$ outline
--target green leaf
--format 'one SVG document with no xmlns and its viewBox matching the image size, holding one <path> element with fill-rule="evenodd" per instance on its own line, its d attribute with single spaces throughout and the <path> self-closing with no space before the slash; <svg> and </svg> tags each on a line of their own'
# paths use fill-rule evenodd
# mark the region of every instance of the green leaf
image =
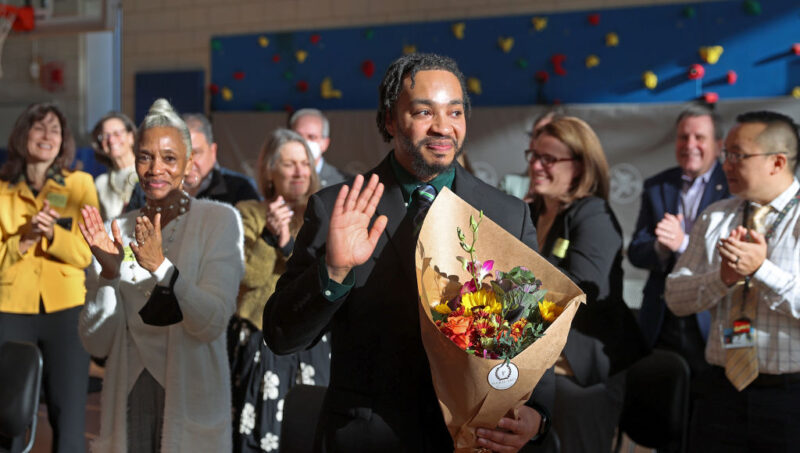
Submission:
<svg viewBox="0 0 800 453">
<path fill-rule="evenodd" d="M 442 321 L 443 322 L 447 320 L 447 315 L 441 313 L 435 310 L 436 309 L 431 309 L 432 317 L 434 322 L 438 321 Z"/>
</svg>

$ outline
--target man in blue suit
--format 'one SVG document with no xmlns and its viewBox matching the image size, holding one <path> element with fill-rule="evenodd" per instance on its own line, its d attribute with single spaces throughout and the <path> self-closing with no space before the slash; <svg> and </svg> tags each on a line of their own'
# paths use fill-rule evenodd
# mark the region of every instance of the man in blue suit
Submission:
<svg viewBox="0 0 800 453">
<path fill-rule="evenodd" d="M 666 307 L 664 299 L 665 280 L 681 253 L 686 249 L 691 228 L 699 214 L 711 203 L 730 196 L 726 179 L 719 161 L 723 134 L 717 113 L 702 105 L 693 105 L 681 112 L 676 122 L 676 158 L 678 166 L 666 170 L 645 181 L 640 210 L 634 235 L 628 250 L 629 259 L 634 266 L 650 270 L 643 297 L 639 319 L 645 336 L 651 346 L 675 351 L 686 359 L 694 377 L 709 366 L 705 360 L 704 353 L 711 316 L 707 311 L 684 317 L 675 316 Z"/>
</svg>

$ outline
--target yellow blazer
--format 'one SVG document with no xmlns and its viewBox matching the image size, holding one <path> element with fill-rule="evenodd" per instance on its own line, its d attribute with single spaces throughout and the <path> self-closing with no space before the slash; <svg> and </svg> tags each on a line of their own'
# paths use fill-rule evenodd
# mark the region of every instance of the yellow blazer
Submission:
<svg viewBox="0 0 800 453">
<path fill-rule="evenodd" d="M 52 179 L 48 179 L 39 194 L 35 198 L 25 182 L 11 183 L 0 181 L 0 231 L 2 238 L 0 245 L 0 313 L 38 314 L 40 296 L 46 312 L 53 312 L 83 305 L 85 297 L 85 278 L 83 269 L 91 263 L 91 252 L 79 230 L 80 208 L 86 205 L 98 206 L 98 199 L 92 178 L 88 173 L 63 171 L 64 186 Z M 31 217 L 41 210 L 45 200 L 49 200 L 52 208 L 59 212 L 61 218 L 72 218 L 72 224 L 69 230 L 59 225 L 54 226 L 53 241 L 43 238 L 23 254 L 19 252 L 20 239 L 28 225 Z"/>
</svg>

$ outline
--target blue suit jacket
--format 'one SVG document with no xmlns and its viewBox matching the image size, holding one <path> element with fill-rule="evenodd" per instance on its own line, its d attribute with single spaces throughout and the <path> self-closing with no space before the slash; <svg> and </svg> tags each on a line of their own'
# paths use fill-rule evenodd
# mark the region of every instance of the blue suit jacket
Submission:
<svg viewBox="0 0 800 453">
<path fill-rule="evenodd" d="M 634 266 L 650 270 L 650 274 L 646 283 L 639 318 L 643 332 L 650 346 L 654 345 L 659 336 L 666 308 L 663 296 L 666 276 L 672 271 L 678 256 L 673 253 L 663 264 L 655 252 L 656 237 L 654 231 L 657 224 L 663 217 L 665 213 L 677 214 L 682 186 L 681 167 L 673 167 L 650 178 L 645 181 L 640 210 L 635 232 L 628 250 L 628 257 Z M 727 181 L 722 169 L 722 165 L 717 162 L 700 200 L 697 216 L 710 204 L 721 199 L 730 197 Z M 703 337 L 707 340 L 710 321 L 710 314 L 705 311 L 695 315 Z"/>
</svg>

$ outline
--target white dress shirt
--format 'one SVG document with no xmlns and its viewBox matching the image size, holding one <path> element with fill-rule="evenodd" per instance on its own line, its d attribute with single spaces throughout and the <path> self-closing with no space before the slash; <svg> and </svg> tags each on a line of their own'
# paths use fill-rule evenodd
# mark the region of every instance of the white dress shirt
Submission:
<svg viewBox="0 0 800 453">
<path fill-rule="evenodd" d="M 753 275 L 750 284 L 758 293 L 757 313 L 753 325 L 755 331 L 760 373 L 777 374 L 800 372 L 800 261 L 800 202 L 789 210 L 768 241 L 767 258 Z M 665 297 L 669 309 L 679 317 L 709 309 L 712 317 L 711 329 L 706 349 L 706 361 L 724 367 L 726 351 L 722 346 L 722 331 L 726 326 L 731 305 L 738 302 L 729 297 L 736 286 L 727 287 L 720 278 L 720 258 L 717 248 L 720 239 L 728 237 L 732 230 L 743 224 L 743 212 L 746 201 L 737 197 L 717 202 L 708 207 L 697 220 L 692 230 L 689 245 L 676 264 L 674 272 L 667 277 Z M 795 178 L 791 185 L 770 203 L 773 208 L 766 218 L 767 228 L 771 227 L 783 209 L 797 194 L 800 184 Z"/>
</svg>

